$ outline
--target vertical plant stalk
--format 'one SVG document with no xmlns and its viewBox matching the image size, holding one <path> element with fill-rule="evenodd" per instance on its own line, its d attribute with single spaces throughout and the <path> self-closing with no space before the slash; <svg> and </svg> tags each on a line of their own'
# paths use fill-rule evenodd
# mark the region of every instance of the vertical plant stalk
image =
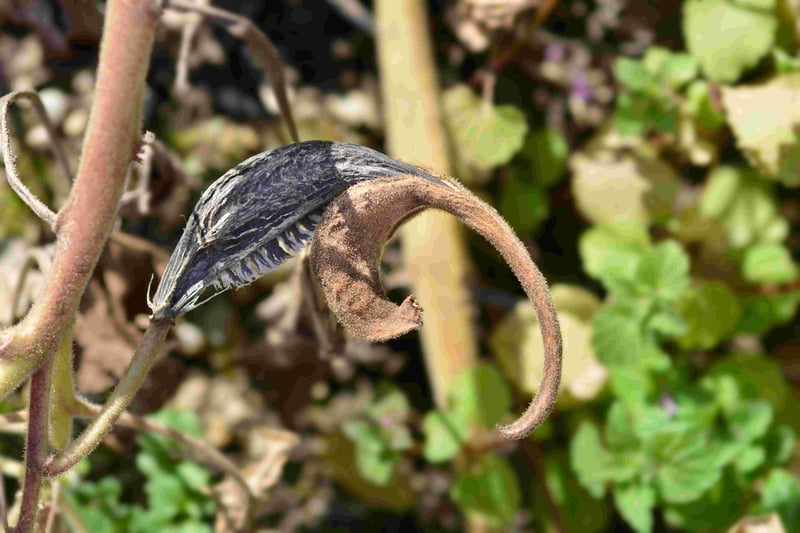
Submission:
<svg viewBox="0 0 800 533">
<path fill-rule="evenodd" d="M 135 152 L 139 136 L 144 85 L 160 8 L 158 0 L 109 0 L 101 43 L 96 88 L 77 176 L 66 204 L 56 217 L 54 227 L 58 238 L 53 267 L 35 304 L 23 320 L 16 326 L 0 333 L 0 397 L 4 396 L 34 372 L 48 356 L 52 355 L 74 318 L 79 302 L 111 229 L 123 189 L 126 169 Z"/>
<path fill-rule="evenodd" d="M 46 458 L 49 450 L 49 412 L 52 360 L 48 360 L 36 370 L 30 380 L 29 403 L 28 410 L 29 414 L 27 431 L 26 435 L 25 470 L 19 518 L 14 533 L 26 533 L 33 530 L 37 518 L 42 480 L 42 472 L 40 466 Z"/>
<path fill-rule="evenodd" d="M 473 365 L 477 359 L 477 347 L 472 321 L 474 307 L 468 281 L 470 270 L 462 229 L 457 220 L 443 213 L 426 212 L 404 225 L 401 232 L 406 267 L 411 275 L 414 293 L 426 307 L 426 324 L 421 333 L 423 352 L 436 403 L 440 408 L 445 405 L 451 383 L 461 371 Z M 451 173 L 439 103 L 439 93 L 425 9 L 426 3 L 421 0 L 375 0 L 378 57 L 389 152 L 392 156 L 422 163 L 446 174 Z"/>
</svg>

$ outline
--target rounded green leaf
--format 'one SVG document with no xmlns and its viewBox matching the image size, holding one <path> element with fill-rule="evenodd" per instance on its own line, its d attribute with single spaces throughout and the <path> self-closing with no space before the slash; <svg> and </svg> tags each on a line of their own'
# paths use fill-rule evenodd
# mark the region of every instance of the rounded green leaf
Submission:
<svg viewBox="0 0 800 533">
<path fill-rule="evenodd" d="M 666 301 L 672 301 L 680 297 L 688 287 L 689 279 L 689 258 L 678 243 L 670 240 L 660 243 L 644 254 L 638 266 L 636 276 L 639 282 L 640 288 L 644 290 L 646 295 L 652 295 Z"/>
<path fill-rule="evenodd" d="M 503 527 L 513 522 L 518 512 L 521 501 L 521 493 L 518 480 L 514 471 L 505 459 L 496 455 L 490 454 L 484 456 L 474 465 L 457 477 L 450 490 L 450 495 L 453 500 L 466 515 L 479 517 L 492 526 Z"/>
<path fill-rule="evenodd" d="M 742 267 L 742 273 L 745 280 L 751 283 L 777 284 L 790 282 L 797 278 L 798 270 L 788 249 L 779 244 L 763 244 L 750 247 L 745 252 Z"/>
<path fill-rule="evenodd" d="M 766 176 L 783 181 L 788 185 L 800 186 L 800 139 L 797 132 L 800 127 L 800 106 L 798 106 L 798 92 L 800 92 L 800 73 L 777 76 L 759 84 L 723 88 L 722 97 L 728 120 L 736 138 L 737 144 L 753 166 Z"/>
<path fill-rule="evenodd" d="M 511 391 L 501 372 L 494 365 L 483 364 L 476 367 L 467 369 L 456 378 L 450 389 L 448 412 L 457 427 L 464 427 L 472 424 L 476 424 L 487 429 L 492 429 L 503 421 L 506 415 L 510 411 L 512 404 Z"/>
<path fill-rule="evenodd" d="M 738 323 L 742 312 L 740 302 L 725 284 L 718 282 L 712 282 L 693 287 L 676 302 L 676 309 L 689 328 L 677 341 L 683 349 L 707 350 L 714 347 L 728 335 Z"/>
<path fill-rule="evenodd" d="M 448 415 L 439 411 L 433 411 L 425 415 L 423 422 L 423 431 L 425 435 L 424 455 L 427 460 L 432 463 L 438 463 L 447 461 L 453 458 L 461 448 L 462 444 L 462 436 L 453 421 L 449 420 Z"/>
<path fill-rule="evenodd" d="M 740 1 L 720 0 L 687 0 L 683 5 L 683 33 L 689 52 L 699 63 L 706 76 L 714 81 L 725 82 L 733 82 L 767 55 L 774 43 L 778 24 L 775 0 L 744 0 Z"/>
<path fill-rule="evenodd" d="M 471 89 L 464 85 L 458 85 L 446 91 L 443 96 L 443 110 L 445 122 L 456 147 L 460 160 L 481 170 L 487 170 L 506 163 L 522 148 L 528 128 L 525 116 L 520 110 L 510 105 L 496 106 L 485 101 L 473 93 Z"/>
<path fill-rule="evenodd" d="M 788 236 L 789 226 L 778 210 L 770 184 L 759 178 L 758 174 L 750 170 L 728 166 L 723 166 L 715 170 L 708 179 L 699 206 L 701 214 L 721 222 L 726 228 L 730 245 L 735 248 L 743 248 L 752 244 L 781 242 Z"/>
<path fill-rule="evenodd" d="M 653 527 L 653 511 L 656 501 L 656 495 L 655 491 L 651 486 L 643 484 L 632 484 L 625 486 L 616 487 L 614 491 L 614 502 L 616 507 L 624 519 L 633 529 L 639 533 L 649 533 Z"/>
<path fill-rule="evenodd" d="M 620 222 L 596 225 L 581 236 L 579 244 L 579 250 L 584 268 L 590 276 L 605 281 L 609 279 L 632 279 L 635 273 L 642 256 L 650 248 L 650 238 L 644 225 L 633 222 Z"/>
</svg>

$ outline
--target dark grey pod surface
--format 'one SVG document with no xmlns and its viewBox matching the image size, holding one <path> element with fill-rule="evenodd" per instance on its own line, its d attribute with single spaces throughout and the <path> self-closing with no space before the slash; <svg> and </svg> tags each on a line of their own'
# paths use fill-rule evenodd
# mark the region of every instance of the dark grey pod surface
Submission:
<svg viewBox="0 0 800 533">
<path fill-rule="evenodd" d="M 173 318 L 196 307 L 211 297 L 229 288 L 248 284 L 301 250 L 310 239 L 325 209 L 332 200 L 350 186 L 365 180 L 411 174 L 425 178 L 445 186 L 450 184 L 416 167 L 394 160 L 381 153 L 363 146 L 322 141 L 309 141 L 289 145 L 253 156 L 227 172 L 212 184 L 202 195 L 189 218 L 181 238 L 172 255 L 150 307 L 154 318 Z"/>
</svg>

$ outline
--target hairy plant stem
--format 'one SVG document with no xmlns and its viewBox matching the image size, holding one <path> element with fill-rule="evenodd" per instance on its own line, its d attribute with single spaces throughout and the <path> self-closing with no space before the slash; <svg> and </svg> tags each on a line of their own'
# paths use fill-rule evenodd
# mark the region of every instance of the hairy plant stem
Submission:
<svg viewBox="0 0 800 533">
<path fill-rule="evenodd" d="M 157 0 L 132 1 L 110 0 L 107 4 L 105 24 L 101 43 L 96 88 L 77 176 L 65 205 L 54 220 L 57 244 L 53 266 L 33 307 L 19 324 L 0 333 L 0 399 L 26 379 L 49 357 L 53 355 L 67 328 L 73 321 L 80 299 L 112 227 L 124 186 L 126 170 L 138 143 L 145 78 L 159 13 Z"/>
<path fill-rule="evenodd" d="M 39 506 L 39 498 L 43 476 L 40 468 L 48 453 L 49 449 L 48 427 L 52 360 L 48 360 L 35 371 L 30 381 L 27 434 L 26 435 L 25 470 L 19 518 L 14 533 L 26 533 L 33 530 L 36 522 Z"/>
<path fill-rule="evenodd" d="M 152 320 L 126 372 L 98 414 L 80 436 L 62 451 L 46 460 L 42 466 L 43 472 L 48 476 L 56 476 L 64 473 L 92 451 L 112 429 L 114 424 L 134 397 L 156 359 L 173 321 L 168 319 Z"/>
<path fill-rule="evenodd" d="M 474 311 L 468 280 L 471 268 L 459 222 L 443 213 L 429 212 L 421 215 L 403 226 L 401 233 L 406 267 L 411 275 L 414 293 L 426 307 L 425 326 L 420 333 L 425 361 L 436 405 L 444 408 L 451 383 L 459 373 L 475 364 L 477 357 L 477 345 L 472 322 Z M 419 0 L 376 0 L 374 5 L 377 31 L 377 49 L 389 152 L 392 156 L 422 163 L 445 174 L 451 174 L 444 129 L 441 118 L 438 81 L 436 75 L 427 21 L 426 2 Z"/>
</svg>

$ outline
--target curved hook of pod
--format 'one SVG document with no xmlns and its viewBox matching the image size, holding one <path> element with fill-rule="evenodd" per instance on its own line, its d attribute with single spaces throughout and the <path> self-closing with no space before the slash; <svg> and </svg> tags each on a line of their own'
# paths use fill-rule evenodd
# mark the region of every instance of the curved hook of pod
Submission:
<svg viewBox="0 0 800 533">
<path fill-rule="evenodd" d="M 513 423 L 497 428 L 504 437 L 515 439 L 523 438 L 540 425 L 551 411 L 557 395 L 561 375 L 562 341 L 556 313 L 545 279 L 514 232 L 496 211 L 453 180 L 447 179 L 448 188 L 413 175 L 376 179 L 351 186 L 329 205 L 313 237 L 311 253 L 311 264 L 332 311 L 353 336 L 373 342 L 391 339 L 422 326 L 422 309 L 411 295 L 398 306 L 388 300 L 380 280 L 379 264 L 384 244 L 399 224 L 426 208 L 436 208 L 453 214 L 488 240 L 500 253 L 509 265 L 533 304 L 538 317 L 543 337 L 545 358 L 542 380 L 539 391 L 525 412 Z"/>
</svg>

